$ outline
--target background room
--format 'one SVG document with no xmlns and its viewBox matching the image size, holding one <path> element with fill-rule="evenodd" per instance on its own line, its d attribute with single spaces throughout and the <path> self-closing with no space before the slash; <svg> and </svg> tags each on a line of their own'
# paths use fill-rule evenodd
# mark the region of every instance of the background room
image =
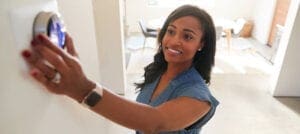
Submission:
<svg viewBox="0 0 300 134">
<path fill-rule="evenodd" d="M 299 112 L 300 114 L 300 91 L 299 89 L 300 85 L 295 83 L 289 86 L 290 77 L 299 78 L 291 73 L 295 68 L 294 64 L 297 53 L 293 51 L 292 45 L 287 46 L 288 38 L 297 38 L 295 34 L 290 34 L 290 30 L 295 31 L 298 27 L 295 18 L 297 13 L 299 14 L 299 1 L 291 0 L 228 0 L 224 1 L 216 0 L 125 0 L 124 5 L 124 22 L 125 48 L 127 65 L 126 68 L 127 84 L 128 90 L 127 94 L 130 98 L 134 99 L 136 95 L 134 83 L 143 80 L 144 67 L 152 61 L 157 48 L 156 36 L 151 35 L 151 32 L 147 34 L 143 33 L 143 27 L 155 30 L 159 30 L 168 14 L 177 7 L 184 4 L 194 4 L 206 10 L 210 13 L 216 25 L 217 37 L 217 44 L 216 63 L 213 71 L 211 89 L 221 100 L 221 104 L 213 121 L 205 128 L 203 133 L 243 133 L 250 134 L 257 133 L 266 134 L 289 133 L 294 134 L 300 130 L 300 127 L 295 125 L 300 122 Z M 285 68 L 281 68 L 283 59 L 291 62 L 285 62 Z M 291 56 L 284 56 L 282 51 L 286 51 Z M 277 72 L 280 68 L 288 71 Z M 235 128 L 228 124 L 236 124 Z"/>
</svg>

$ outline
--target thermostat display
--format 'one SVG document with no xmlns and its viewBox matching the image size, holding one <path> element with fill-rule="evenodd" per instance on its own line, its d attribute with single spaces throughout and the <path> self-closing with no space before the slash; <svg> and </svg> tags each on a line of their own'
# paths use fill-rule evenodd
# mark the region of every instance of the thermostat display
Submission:
<svg viewBox="0 0 300 134">
<path fill-rule="evenodd" d="M 52 12 L 40 12 L 36 17 L 34 22 L 33 29 L 33 36 L 35 36 L 39 34 L 43 34 L 48 35 L 51 41 L 55 44 L 61 48 L 64 48 L 65 38 L 65 28 L 63 22 L 56 13 Z"/>
</svg>

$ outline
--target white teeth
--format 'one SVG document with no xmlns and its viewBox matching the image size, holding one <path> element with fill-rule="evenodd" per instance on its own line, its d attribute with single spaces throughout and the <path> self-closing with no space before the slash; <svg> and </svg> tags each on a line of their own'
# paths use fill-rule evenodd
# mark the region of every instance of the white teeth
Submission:
<svg viewBox="0 0 300 134">
<path fill-rule="evenodd" d="M 177 50 L 172 49 L 167 47 L 168 50 L 172 52 L 178 54 L 180 54 L 183 53 Z"/>
</svg>

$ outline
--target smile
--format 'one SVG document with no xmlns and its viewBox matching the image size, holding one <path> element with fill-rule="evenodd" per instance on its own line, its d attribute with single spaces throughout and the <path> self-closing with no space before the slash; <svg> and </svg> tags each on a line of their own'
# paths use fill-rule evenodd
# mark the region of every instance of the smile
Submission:
<svg viewBox="0 0 300 134">
<path fill-rule="evenodd" d="M 167 47 L 165 47 L 165 49 L 172 53 L 177 54 L 182 54 L 182 51 L 177 50 Z"/>
</svg>

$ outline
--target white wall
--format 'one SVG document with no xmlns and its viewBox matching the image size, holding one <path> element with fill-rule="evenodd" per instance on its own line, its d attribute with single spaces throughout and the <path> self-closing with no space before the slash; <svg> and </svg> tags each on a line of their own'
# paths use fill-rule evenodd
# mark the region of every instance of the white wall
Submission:
<svg viewBox="0 0 300 134">
<path fill-rule="evenodd" d="M 49 93 L 39 84 L 30 77 L 26 66 L 20 53 L 22 48 L 28 48 L 32 33 L 32 26 L 34 17 L 38 11 L 48 8 L 48 10 L 57 10 L 56 0 L 1 0 L 0 5 L 0 61 L 1 65 L 0 74 L 0 134 L 84 134 L 107 133 L 106 128 L 106 121 L 100 116 L 95 114 L 84 108 L 76 102 L 63 96 L 59 96 Z M 70 0 L 59 0 L 59 7 L 65 19 L 69 31 L 73 35 L 75 44 L 79 51 L 84 68 L 87 75 L 96 80 L 100 79 L 95 36 L 94 25 L 94 21 L 92 17 L 92 4 L 90 0 L 80 0 L 75 2 Z M 87 24 L 85 27 L 81 24 Z"/>
<path fill-rule="evenodd" d="M 126 10 L 126 15 L 125 22 L 127 27 L 129 27 L 127 33 L 136 32 L 140 32 L 140 30 L 138 26 L 138 20 L 140 19 L 144 19 L 146 23 L 148 20 L 155 19 L 162 17 L 165 18 L 172 10 L 172 9 L 156 7 L 148 7 L 147 4 L 146 0 L 126 0 L 125 6 Z"/>
<path fill-rule="evenodd" d="M 125 83 L 125 66 L 124 45 L 123 28 L 122 11 L 120 7 L 122 6 L 119 0 L 102 0 L 100 1 L 94 1 L 94 12 L 96 28 L 99 57 L 100 68 L 101 80 L 101 84 L 116 92 L 116 93 L 123 94 L 125 93 L 126 86 Z"/>
<path fill-rule="evenodd" d="M 274 96 L 295 96 L 299 97 L 300 95 L 300 81 L 299 83 L 300 77 L 300 69 L 299 71 L 300 65 L 300 54 L 299 52 L 300 48 L 299 44 L 300 40 L 299 36 L 300 34 L 300 11 L 299 7 L 300 3 L 300 0 L 291 0 L 291 3 L 287 18 L 286 24 L 285 31 L 282 36 L 279 47 L 278 52 L 275 63 L 275 72 L 273 76 L 272 82 L 272 86 L 271 91 Z"/>
<path fill-rule="evenodd" d="M 260 0 L 215 0 L 215 7 L 208 9 L 208 12 L 212 14 L 211 15 L 218 18 L 219 17 L 224 17 L 224 18 L 233 20 L 238 18 L 241 17 L 252 20 L 253 18 L 253 9 Z"/>
<path fill-rule="evenodd" d="M 93 9 L 91 0 L 78 0 L 75 2 L 71 0 L 57 0 L 58 2 L 58 7 L 61 14 L 66 24 L 67 28 L 67 33 L 68 31 L 71 35 L 74 42 L 75 47 L 79 50 L 79 54 L 82 65 L 84 69 L 84 70 L 89 71 L 88 72 L 87 76 L 94 80 L 99 81 L 101 76 L 100 74 L 97 48 L 95 31 L 95 27 Z"/>
<path fill-rule="evenodd" d="M 158 7 L 148 6 L 147 4 L 147 0 L 126 0 L 126 26 L 128 26 L 129 27 L 128 32 L 140 32 L 140 29 L 138 27 L 138 19 L 142 18 L 146 21 L 148 21 L 152 19 L 162 18 L 166 18 L 176 7 Z M 228 0 L 224 1 L 220 0 L 214 0 L 214 6 L 210 7 L 204 7 L 200 5 L 198 5 L 198 6 L 207 10 L 212 16 L 216 18 L 220 17 L 233 20 L 240 17 L 243 17 L 250 20 L 254 19 L 253 14 L 254 10 L 253 10 L 255 7 L 257 2 L 260 2 L 260 0 Z"/>
<path fill-rule="evenodd" d="M 254 23 L 254 27 L 253 32 L 252 34 L 254 38 L 256 38 L 259 42 L 263 44 L 267 44 L 272 23 L 275 9 L 276 5 L 276 0 L 261 0 L 257 1 L 255 5 L 256 5 L 253 9 L 253 15 L 252 13 Z"/>
</svg>

